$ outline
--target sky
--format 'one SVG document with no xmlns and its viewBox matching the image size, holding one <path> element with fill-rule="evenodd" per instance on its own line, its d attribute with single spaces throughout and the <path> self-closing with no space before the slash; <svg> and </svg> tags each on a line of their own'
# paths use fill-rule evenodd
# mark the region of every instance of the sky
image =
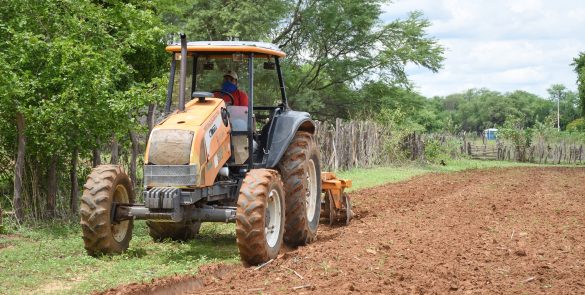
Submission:
<svg viewBox="0 0 585 295">
<path fill-rule="evenodd" d="M 407 71 L 417 91 L 428 97 L 459 93 L 471 88 L 483 88 L 503 92 L 518 90 L 525 90 L 545 98 L 549 96 L 546 90 L 553 84 L 564 84 L 568 89 L 576 91 L 576 75 L 571 64 L 580 52 L 585 52 L 585 1 L 581 0 L 442 0 L 396 0 L 390 4 L 384 5 L 382 18 L 383 22 L 390 22 L 398 18 L 406 18 L 409 12 L 416 10 L 422 11 L 424 15 L 432 24 L 427 30 L 428 36 L 435 38 L 445 49 L 443 68 L 437 74 L 415 65 L 408 65 Z"/>
</svg>

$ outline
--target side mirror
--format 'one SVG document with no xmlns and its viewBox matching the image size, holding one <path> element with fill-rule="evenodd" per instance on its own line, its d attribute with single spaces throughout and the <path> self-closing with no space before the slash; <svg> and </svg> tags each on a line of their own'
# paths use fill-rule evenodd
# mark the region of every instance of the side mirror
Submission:
<svg viewBox="0 0 585 295">
<path fill-rule="evenodd" d="M 275 63 L 273 62 L 264 62 L 263 67 L 264 69 L 269 70 L 274 70 L 275 68 Z"/>
</svg>

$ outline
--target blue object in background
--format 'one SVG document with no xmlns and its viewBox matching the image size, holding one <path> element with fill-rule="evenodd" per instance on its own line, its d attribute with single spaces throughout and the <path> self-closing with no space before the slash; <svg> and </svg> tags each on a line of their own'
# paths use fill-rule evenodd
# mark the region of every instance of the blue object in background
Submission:
<svg viewBox="0 0 585 295">
<path fill-rule="evenodd" d="M 494 128 L 484 129 L 484 135 L 487 140 L 496 140 L 498 129 Z"/>
</svg>

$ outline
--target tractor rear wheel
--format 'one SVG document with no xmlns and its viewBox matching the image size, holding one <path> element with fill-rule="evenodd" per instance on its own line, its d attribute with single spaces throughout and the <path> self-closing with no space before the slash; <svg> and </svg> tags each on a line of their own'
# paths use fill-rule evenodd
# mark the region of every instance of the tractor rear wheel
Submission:
<svg viewBox="0 0 585 295">
<path fill-rule="evenodd" d="M 288 245 L 293 247 L 310 243 L 316 238 L 317 228 L 319 223 L 321 204 L 321 174 L 320 167 L 319 152 L 313 136 L 310 132 L 298 131 L 295 135 L 285 153 L 279 163 L 278 168 L 284 180 L 284 187 L 286 194 L 286 217 L 284 241 Z"/>
<path fill-rule="evenodd" d="M 155 241 L 160 242 L 169 239 L 176 241 L 186 241 L 194 238 L 198 235 L 201 226 L 201 222 L 184 223 L 162 222 L 150 221 L 145 222 L 149 228 L 149 234 Z"/>
<path fill-rule="evenodd" d="M 84 187 L 83 195 L 81 199 L 80 214 L 81 218 L 82 234 L 85 248 L 88 254 L 93 256 L 101 254 L 111 254 L 120 253 L 127 249 L 132 236 L 133 220 L 127 220 L 119 222 L 113 222 L 111 214 L 113 203 L 121 203 L 128 204 L 134 202 L 134 194 L 131 182 L 127 174 L 117 165 L 100 165 L 93 169 Z"/>
<path fill-rule="evenodd" d="M 280 176 L 277 171 L 266 169 L 255 169 L 248 172 L 242 184 L 237 204 L 236 217 L 236 231 L 237 243 L 242 260 L 246 266 L 259 264 L 270 260 L 276 258 L 281 247 L 283 240 L 285 213 L 285 195 L 282 182 Z"/>
</svg>

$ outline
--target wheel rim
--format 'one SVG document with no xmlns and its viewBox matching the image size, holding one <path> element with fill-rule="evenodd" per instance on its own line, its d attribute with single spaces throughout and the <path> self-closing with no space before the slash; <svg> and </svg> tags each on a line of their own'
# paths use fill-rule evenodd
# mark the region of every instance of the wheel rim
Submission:
<svg viewBox="0 0 585 295">
<path fill-rule="evenodd" d="M 280 195 L 276 189 L 270 191 L 267 204 L 265 215 L 265 234 L 267 243 L 270 248 L 274 247 L 277 243 L 279 239 L 280 233 L 282 216 Z"/>
<path fill-rule="evenodd" d="M 122 242 L 125 238 L 127 234 L 129 227 L 130 220 L 125 220 L 111 226 L 113 238 L 118 242 Z M 129 198 L 128 193 L 126 189 L 122 184 L 118 184 L 114 193 L 114 202 L 119 203 L 129 203 Z"/>
<path fill-rule="evenodd" d="M 315 217 L 315 213 L 317 204 L 317 193 L 318 195 L 317 189 L 318 185 L 317 180 L 316 169 L 314 161 L 311 158 L 309 161 L 307 177 L 308 190 L 306 193 L 306 199 L 307 217 L 309 222 L 312 222 Z"/>
</svg>

